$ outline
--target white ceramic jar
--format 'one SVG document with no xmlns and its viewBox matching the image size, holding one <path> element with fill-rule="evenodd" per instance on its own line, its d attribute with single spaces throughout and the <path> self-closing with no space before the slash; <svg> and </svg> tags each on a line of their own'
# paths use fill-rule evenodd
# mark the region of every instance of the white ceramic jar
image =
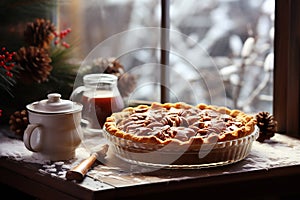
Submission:
<svg viewBox="0 0 300 200">
<path fill-rule="evenodd" d="M 42 158 L 46 160 L 56 161 L 61 160 L 68 160 L 74 158 L 76 148 L 80 145 L 82 138 L 82 134 L 80 122 L 81 118 L 82 104 L 66 100 L 61 99 L 61 95 L 57 93 L 48 94 L 48 99 L 34 102 L 26 106 L 27 110 L 28 110 L 29 124 L 24 133 L 23 140 L 26 148 L 41 155 Z"/>
</svg>

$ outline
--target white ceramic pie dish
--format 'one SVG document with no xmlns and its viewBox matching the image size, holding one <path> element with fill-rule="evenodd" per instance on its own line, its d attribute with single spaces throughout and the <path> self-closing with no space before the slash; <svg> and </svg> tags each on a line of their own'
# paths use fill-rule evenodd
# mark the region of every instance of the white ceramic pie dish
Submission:
<svg viewBox="0 0 300 200">
<path fill-rule="evenodd" d="M 116 156 L 127 162 L 134 164 L 150 167 L 177 169 L 189 169 L 213 167 L 225 165 L 237 162 L 248 156 L 252 148 L 252 144 L 257 138 L 259 134 L 259 129 L 256 125 L 254 130 L 251 134 L 237 139 L 209 144 L 202 144 L 199 150 L 190 150 L 182 148 L 175 149 L 171 142 L 169 145 L 152 145 L 144 143 L 136 142 L 122 138 L 120 138 L 110 134 L 104 129 L 104 136 L 109 142 Z"/>
</svg>

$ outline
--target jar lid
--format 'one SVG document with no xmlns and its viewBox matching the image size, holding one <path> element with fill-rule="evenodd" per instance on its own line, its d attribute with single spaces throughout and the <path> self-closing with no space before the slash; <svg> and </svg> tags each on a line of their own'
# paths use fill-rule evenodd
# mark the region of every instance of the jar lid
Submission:
<svg viewBox="0 0 300 200">
<path fill-rule="evenodd" d="M 77 112 L 82 110 L 82 105 L 79 103 L 73 102 L 69 100 L 67 100 L 61 99 L 61 95 L 57 93 L 51 93 L 47 95 L 48 99 L 44 99 L 44 100 L 34 102 L 26 106 L 28 110 L 39 113 L 51 114 L 66 113 L 72 113 Z"/>
<path fill-rule="evenodd" d="M 116 75 L 110 74 L 99 73 L 97 74 L 88 74 L 83 77 L 84 84 L 90 85 L 94 85 L 96 86 L 106 84 L 115 84 L 117 81 L 118 77 Z"/>
</svg>

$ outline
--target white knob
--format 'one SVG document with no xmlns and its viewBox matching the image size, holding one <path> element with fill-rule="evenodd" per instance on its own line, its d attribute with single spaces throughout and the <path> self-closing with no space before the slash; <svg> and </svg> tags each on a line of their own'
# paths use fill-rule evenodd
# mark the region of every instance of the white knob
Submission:
<svg viewBox="0 0 300 200">
<path fill-rule="evenodd" d="M 49 104 L 50 103 L 59 102 L 61 97 L 62 96 L 58 93 L 51 93 L 47 95 L 48 99 Z"/>
</svg>

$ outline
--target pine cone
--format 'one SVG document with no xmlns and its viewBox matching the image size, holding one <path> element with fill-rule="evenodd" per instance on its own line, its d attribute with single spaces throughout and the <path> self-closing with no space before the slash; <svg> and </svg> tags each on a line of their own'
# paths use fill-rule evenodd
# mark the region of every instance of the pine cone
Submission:
<svg viewBox="0 0 300 200">
<path fill-rule="evenodd" d="M 277 130 L 277 122 L 272 115 L 268 112 L 260 112 L 256 115 L 257 125 L 259 128 L 260 129 L 259 136 L 257 139 L 257 141 L 262 142 L 264 142 L 264 140 L 269 139 L 274 136 L 274 135 Z"/>
<path fill-rule="evenodd" d="M 134 89 L 136 84 L 136 80 L 134 76 L 125 72 L 124 66 L 115 58 L 113 57 L 109 57 L 111 58 L 99 58 L 94 60 L 93 62 L 92 71 L 95 73 L 104 73 L 116 75 L 118 78 L 118 88 L 120 92 L 123 97 L 127 97 Z"/>
<path fill-rule="evenodd" d="M 35 46 L 41 48 L 49 49 L 50 45 L 50 43 L 55 36 L 54 34 L 56 29 L 54 25 L 48 20 L 37 18 L 34 22 L 28 23 L 24 32 L 25 41 L 27 42 L 29 46 Z"/>
<path fill-rule="evenodd" d="M 47 50 L 40 48 L 31 46 L 29 47 L 23 47 L 19 49 L 16 55 L 16 60 L 18 64 L 19 64 L 21 68 L 20 73 L 21 78 L 26 80 L 30 82 L 37 82 L 39 83 L 47 81 L 49 76 L 52 69 L 52 67 L 50 64 L 52 60 L 51 59 L 48 54 Z"/>
<path fill-rule="evenodd" d="M 124 67 L 124 66 L 120 64 L 120 63 L 116 58 L 112 57 L 108 58 L 98 58 L 94 60 L 93 61 L 92 71 L 94 72 L 98 72 L 110 74 L 116 75 L 118 77 L 124 73 L 125 72 Z"/>
<path fill-rule="evenodd" d="M 10 130 L 13 131 L 13 132 L 17 138 L 22 138 L 25 130 L 26 129 L 28 124 L 29 124 L 28 117 L 28 112 L 26 110 L 22 110 L 20 111 L 15 111 L 10 117 L 9 123 L 10 127 Z"/>
<path fill-rule="evenodd" d="M 130 93 L 135 89 L 136 85 L 136 80 L 134 76 L 130 74 L 126 73 L 125 73 L 119 77 L 118 84 L 118 88 L 120 92 L 121 96 L 125 97 L 129 96 Z"/>
</svg>

